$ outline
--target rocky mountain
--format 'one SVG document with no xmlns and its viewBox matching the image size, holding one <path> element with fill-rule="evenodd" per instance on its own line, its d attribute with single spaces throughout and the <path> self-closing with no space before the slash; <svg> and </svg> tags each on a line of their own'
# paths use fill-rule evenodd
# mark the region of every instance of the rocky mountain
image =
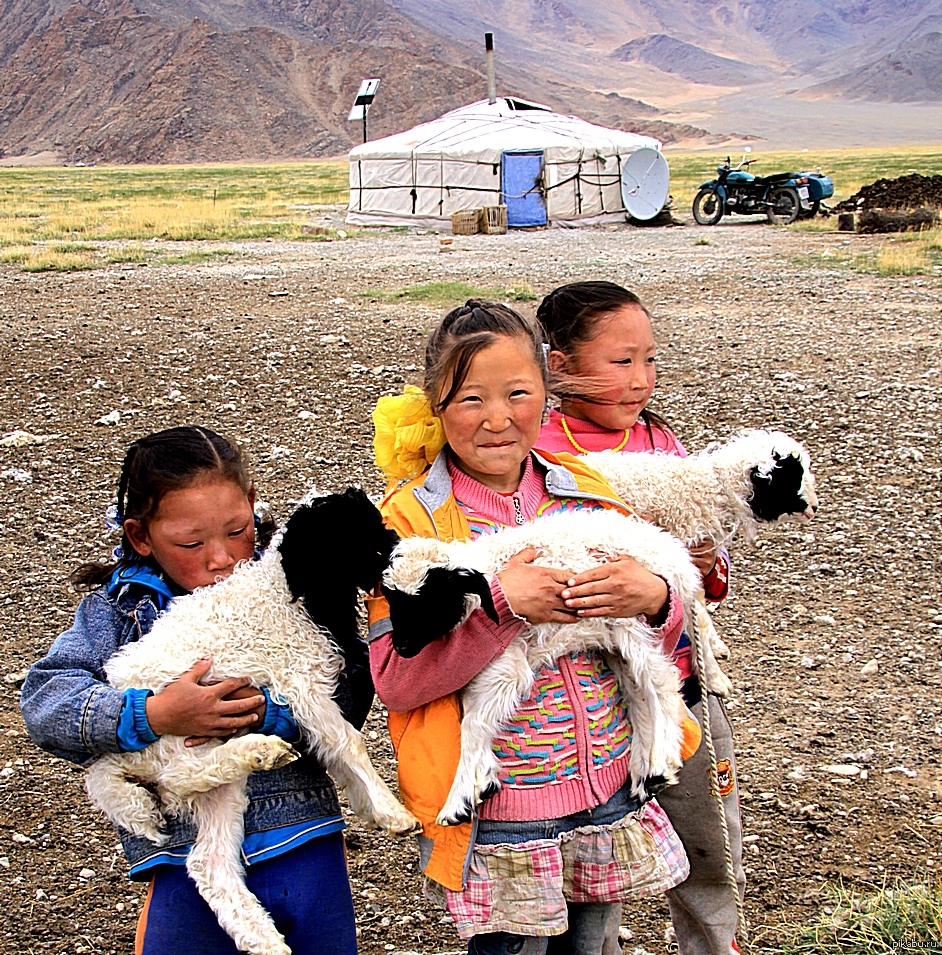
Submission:
<svg viewBox="0 0 942 955">
<path fill-rule="evenodd" d="M 825 83 L 817 84 L 804 91 L 807 96 L 840 96 L 848 99 L 867 100 L 875 102 L 904 103 L 933 102 L 942 101 L 942 32 L 930 32 L 913 39 L 906 39 L 896 50 L 872 63 L 860 67 Z"/>
<path fill-rule="evenodd" d="M 0 151 L 13 156 L 50 150 L 68 160 L 127 162 L 229 161 L 341 155 L 360 139 L 360 126 L 346 121 L 355 90 L 364 76 L 382 76 L 381 94 L 369 116 L 371 136 L 385 135 L 429 119 L 487 93 L 481 53 L 434 34 L 384 2 L 332 0 L 13 0 L 0 11 Z M 708 137 L 702 129 L 657 119 L 658 110 L 633 98 L 589 92 L 548 77 L 534 82 L 524 71 L 504 71 L 503 92 L 544 100 L 561 109 L 670 140 Z"/>
<path fill-rule="evenodd" d="M 499 89 L 598 122 L 657 136 L 666 142 L 719 142 L 767 114 L 769 100 L 806 89 L 816 98 L 882 96 L 895 102 L 939 101 L 937 40 L 942 22 L 942 0 L 609 0 L 604 5 L 561 0 L 225 0 L 2 0 L 0 7 L 0 155 L 20 156 L 49 150 L 65 160 L 140 162 L 260 160 L 341 155 L 360 139 L 360 127 L 345 120 L 361 78 L 378 75 L 383 83 L 369 120 L 372 137 L 393 133 L 484 96 L 486 87 L 481 40 L 485 28 L 496 33 Z"/>
<path fill-rule="evenodd" d="M 722 86 L 739 86 L 770 79 L 776 74 L 765 66 L 749 64 L 733 58 L 717 56 L 699 47 L 664 34 L 656 34 L 632 40 L 615 49 L 610 56 L 624 62 L 648 64 L 663 72 L 676 74 L 694 83 Z"/>
</svg>

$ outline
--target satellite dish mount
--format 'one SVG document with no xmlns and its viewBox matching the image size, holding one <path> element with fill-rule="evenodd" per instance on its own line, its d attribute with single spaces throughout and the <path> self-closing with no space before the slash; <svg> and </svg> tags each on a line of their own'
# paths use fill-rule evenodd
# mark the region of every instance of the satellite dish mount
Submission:
<svg viewBox="0 0 942 955">
<path fill-rule="evenodd" d="M 367 114 L 376 94 L 381 79 L 374 78 L 363 80 L 358 91 L 355 101 L 348 117 L 348 121 L 362 120 L 363 134 L 363 143 L 367 142 Z"/>
</svg>

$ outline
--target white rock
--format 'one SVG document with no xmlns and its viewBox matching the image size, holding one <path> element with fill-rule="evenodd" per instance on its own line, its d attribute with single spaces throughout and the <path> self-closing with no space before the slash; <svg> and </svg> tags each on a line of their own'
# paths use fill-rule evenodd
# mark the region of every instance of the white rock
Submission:
<svg viewBox="0 0 942 955">
<path fill-rule="evenodd" d="M 13 842 L 21 844 L 29 844 L 33 842 L 31 838 L 23 834 L 18 832 L 14 832 L 11 837 Z"/>
<path fill-rule="evenodd" d="M 860 775 L 861 767 L 843 764 L 821 766 L 821 770 L 835 775 L 847 777 L 854 777 Z"/>
<path fill-rule="evenodd" d="M 299 419 L 306 420 L 314 417 L 314 413 L 310 411 L 305 409 L 300 411 L 298 415 Z"/>
<path fill-rule="evenodd" d="M 4 856 L 0 858 L 0 867 L 6 868 L 10 868 L 10 861 L 8 857 Z"/>
<path fill-rule="evenodd" d="M 32 483 L 32 476 L 31 472 L 20 468 L 10 468 L 0 472 L 0 477 L 7 480 L 12 480 L 21 483 L 27 484 Z"/>
<path fill-rule="evenodd" d="M 877 660 L 872 659 L 861 668 L 860 673 L 862 676 L 867 677 L 873 676 L 879 672 L 879 664 Z"/>
<path fill-rule="evenodd" d="M 813 656 L 807 654 L 802 656 L 800 661 L 802 668 L 811 669 L 815 668 L 819 665 Z"/>
<path fill-rule="evenodd" d="M 51 435 L 37 435 L 21 430 L 15 430 L 0 437 L 0 446 L 7 447 L 18 447 L 42 444 L 55 438 Z"/>
<path fill-rule="evenodd" d="M 270 459 L 274 460 L 290 456 L 292 454 L 292 450 L 285 446 L 274 446 L 270 453 Z"/>
<path fill-rule="evenodd" d="M 79 873 L 79 878 L 88 880 L 94 878 L 96 875 L 95 871 L 89 868 L 83 868 Z"/>
<path fill-rule="evenodd" d="M 119 410 L 114 410 L 94 421 L 95 425 L 102 426 L 115 426 L 121 421 L 121 414 Z"/>
<path fill-rule="evenodd" d="M 824 615 L 815 615 L 813 618 L 813 622 L 830 626 L 834 626 L 836 622 L 835 618 L 830 615 L 826 614 Z"/>
</svg>

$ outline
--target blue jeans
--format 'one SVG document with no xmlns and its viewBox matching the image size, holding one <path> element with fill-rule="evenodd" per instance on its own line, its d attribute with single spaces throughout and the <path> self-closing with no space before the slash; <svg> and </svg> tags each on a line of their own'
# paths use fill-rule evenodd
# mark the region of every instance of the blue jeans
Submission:
<svg viewBox="0 0 942 955">
<path fill-rule="evenodd" d="M 564 934 L 550 937 L 525 936 L 502 932 L 476 935 L 468 942 L 468 955 L 601 955 L 608 917 L 617 904 L 601 903 L 568 903 L 568 929 Z M 556 819 L 525 821 L 481 820 L 478 825 L 476 843 L 490 845 L 515 844 L 544 839 L 554 839 L 564 833 L 581 827 L 611 825 L 641 807 L 642 803 L 629 794 L 630 784 L 626 783 L 606 804 Z"/>
<path fill-rule="evenodd" d="M 246 884 L 269 913 L 295 955 L 356 955 L 357 949 L 354 912 L 345 856 L 342 833 L 337 833 L 312 840 L 286 853 L 248 867 L 246 871 Z M 141 955 L 180 955 L 185 952 L 206 955 L 239 955 L 235 944 L 220 926 L 183 866 L 166 865 L 156 871 L 139 935 L 143 932 Z"/>
</svg>

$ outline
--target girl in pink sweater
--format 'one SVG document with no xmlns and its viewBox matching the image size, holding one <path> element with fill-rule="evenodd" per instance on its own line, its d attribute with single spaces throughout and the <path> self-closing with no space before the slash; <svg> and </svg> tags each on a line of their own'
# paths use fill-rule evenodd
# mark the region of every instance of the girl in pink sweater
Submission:
<svg viewBox="0 0 942 955">
<path fill-rule="evenodd" d="M 642 805 L 631 796 L 627 782 L 632 729 L 614 674 L 597 653 L 572 653 L 538 672 L 532 692 L 492 742 L 501 762 L 501 789 L 480 806 L 467 831 L 468 845 L 455 885 L 427 885 L 447 906 L 470 950 L 481 955 L 599 954 L 614 904 L 675 885 L 685 877 L 688 866 L 670 825 L 654 799 Z M 412 389 L 400 398 L 382 399 L 375 414 L 377 461 L 391 478 L 413 478 L 383 501 L 383 516 L 398 532 L 464 539 L 536 519 L 556 509 L 605 507 L 628 510 L 601 477 L 570 456 L 542 455 L 533 451 L 541 426 L 547 380 L 540 325 L 501 305 L 473 300 L 449 313 L 428 338 L 424 390 Z M 534 565 L 535 550 L 519 553 L 490 584 L 499 622 L 478 610 L 448 635 L 400 655 L 405 636 L 392 634 L 389 620 L 371 606 L 370 657 L 377 694 L 390 709 L 403 797 L 428 815 L 420 845 L 423 868 L 428 874 L 456 846 L 456 834 L 431 823 L 449 783 L 436 763 L 442 745 L 422 749 L 417 737 L 449 739 L 428 724 L 449 712 L 439 701 L 462 688 L 532 622 L 571 623 L 580 616 L 647 616 L 668 654 L 679 640 L 683 613 L 664 581 L 627 557 L 573 577 L 568 569 Z"/>
<path fill-rule="evenodd" d="M 538 439 L 539 449 L 577 454 L 606 450 L 623 453 L 656 452 L 686 456 L 686 452 L 661 416 L 647 407 L 656 383 L 656 347 L 650 317 L 637 295 L 611 282 L 594 281 L 563 285 L 547 295 L 537 311 L 548 347 L 548 365 L 559 381 L 560 409 L 551 411 Z M 737 903 L 728 885 L 723 841 L 710 780 L 709 759 L 704 745 L 684 764 L 678 783 L 657 797 L 682 839 L 692 868 L 688 879 L 667 894 L 680 955 L 722 955 L 738 951 L 734 938 L 737 927 Z M 720 697 L 708 694 L 719 775 L 736 874 L 741 891 L 746 881 L 741 865 L 742 835 L 731 727 Z M 707 599 L 715 603 L 727 596 L 729 560 L 710 540 L 691 548 L 691 555 L 702 576 Z M 685 700 L 700 720 L 703 696 L 696 676 L 691 674 L 691 644 L 684 634 L 674 651 L 674 661 L 682 674 Z M 607 930 L 606 954 L 615 950 L 618 924 L 614 916 Z"/>
</svg>

